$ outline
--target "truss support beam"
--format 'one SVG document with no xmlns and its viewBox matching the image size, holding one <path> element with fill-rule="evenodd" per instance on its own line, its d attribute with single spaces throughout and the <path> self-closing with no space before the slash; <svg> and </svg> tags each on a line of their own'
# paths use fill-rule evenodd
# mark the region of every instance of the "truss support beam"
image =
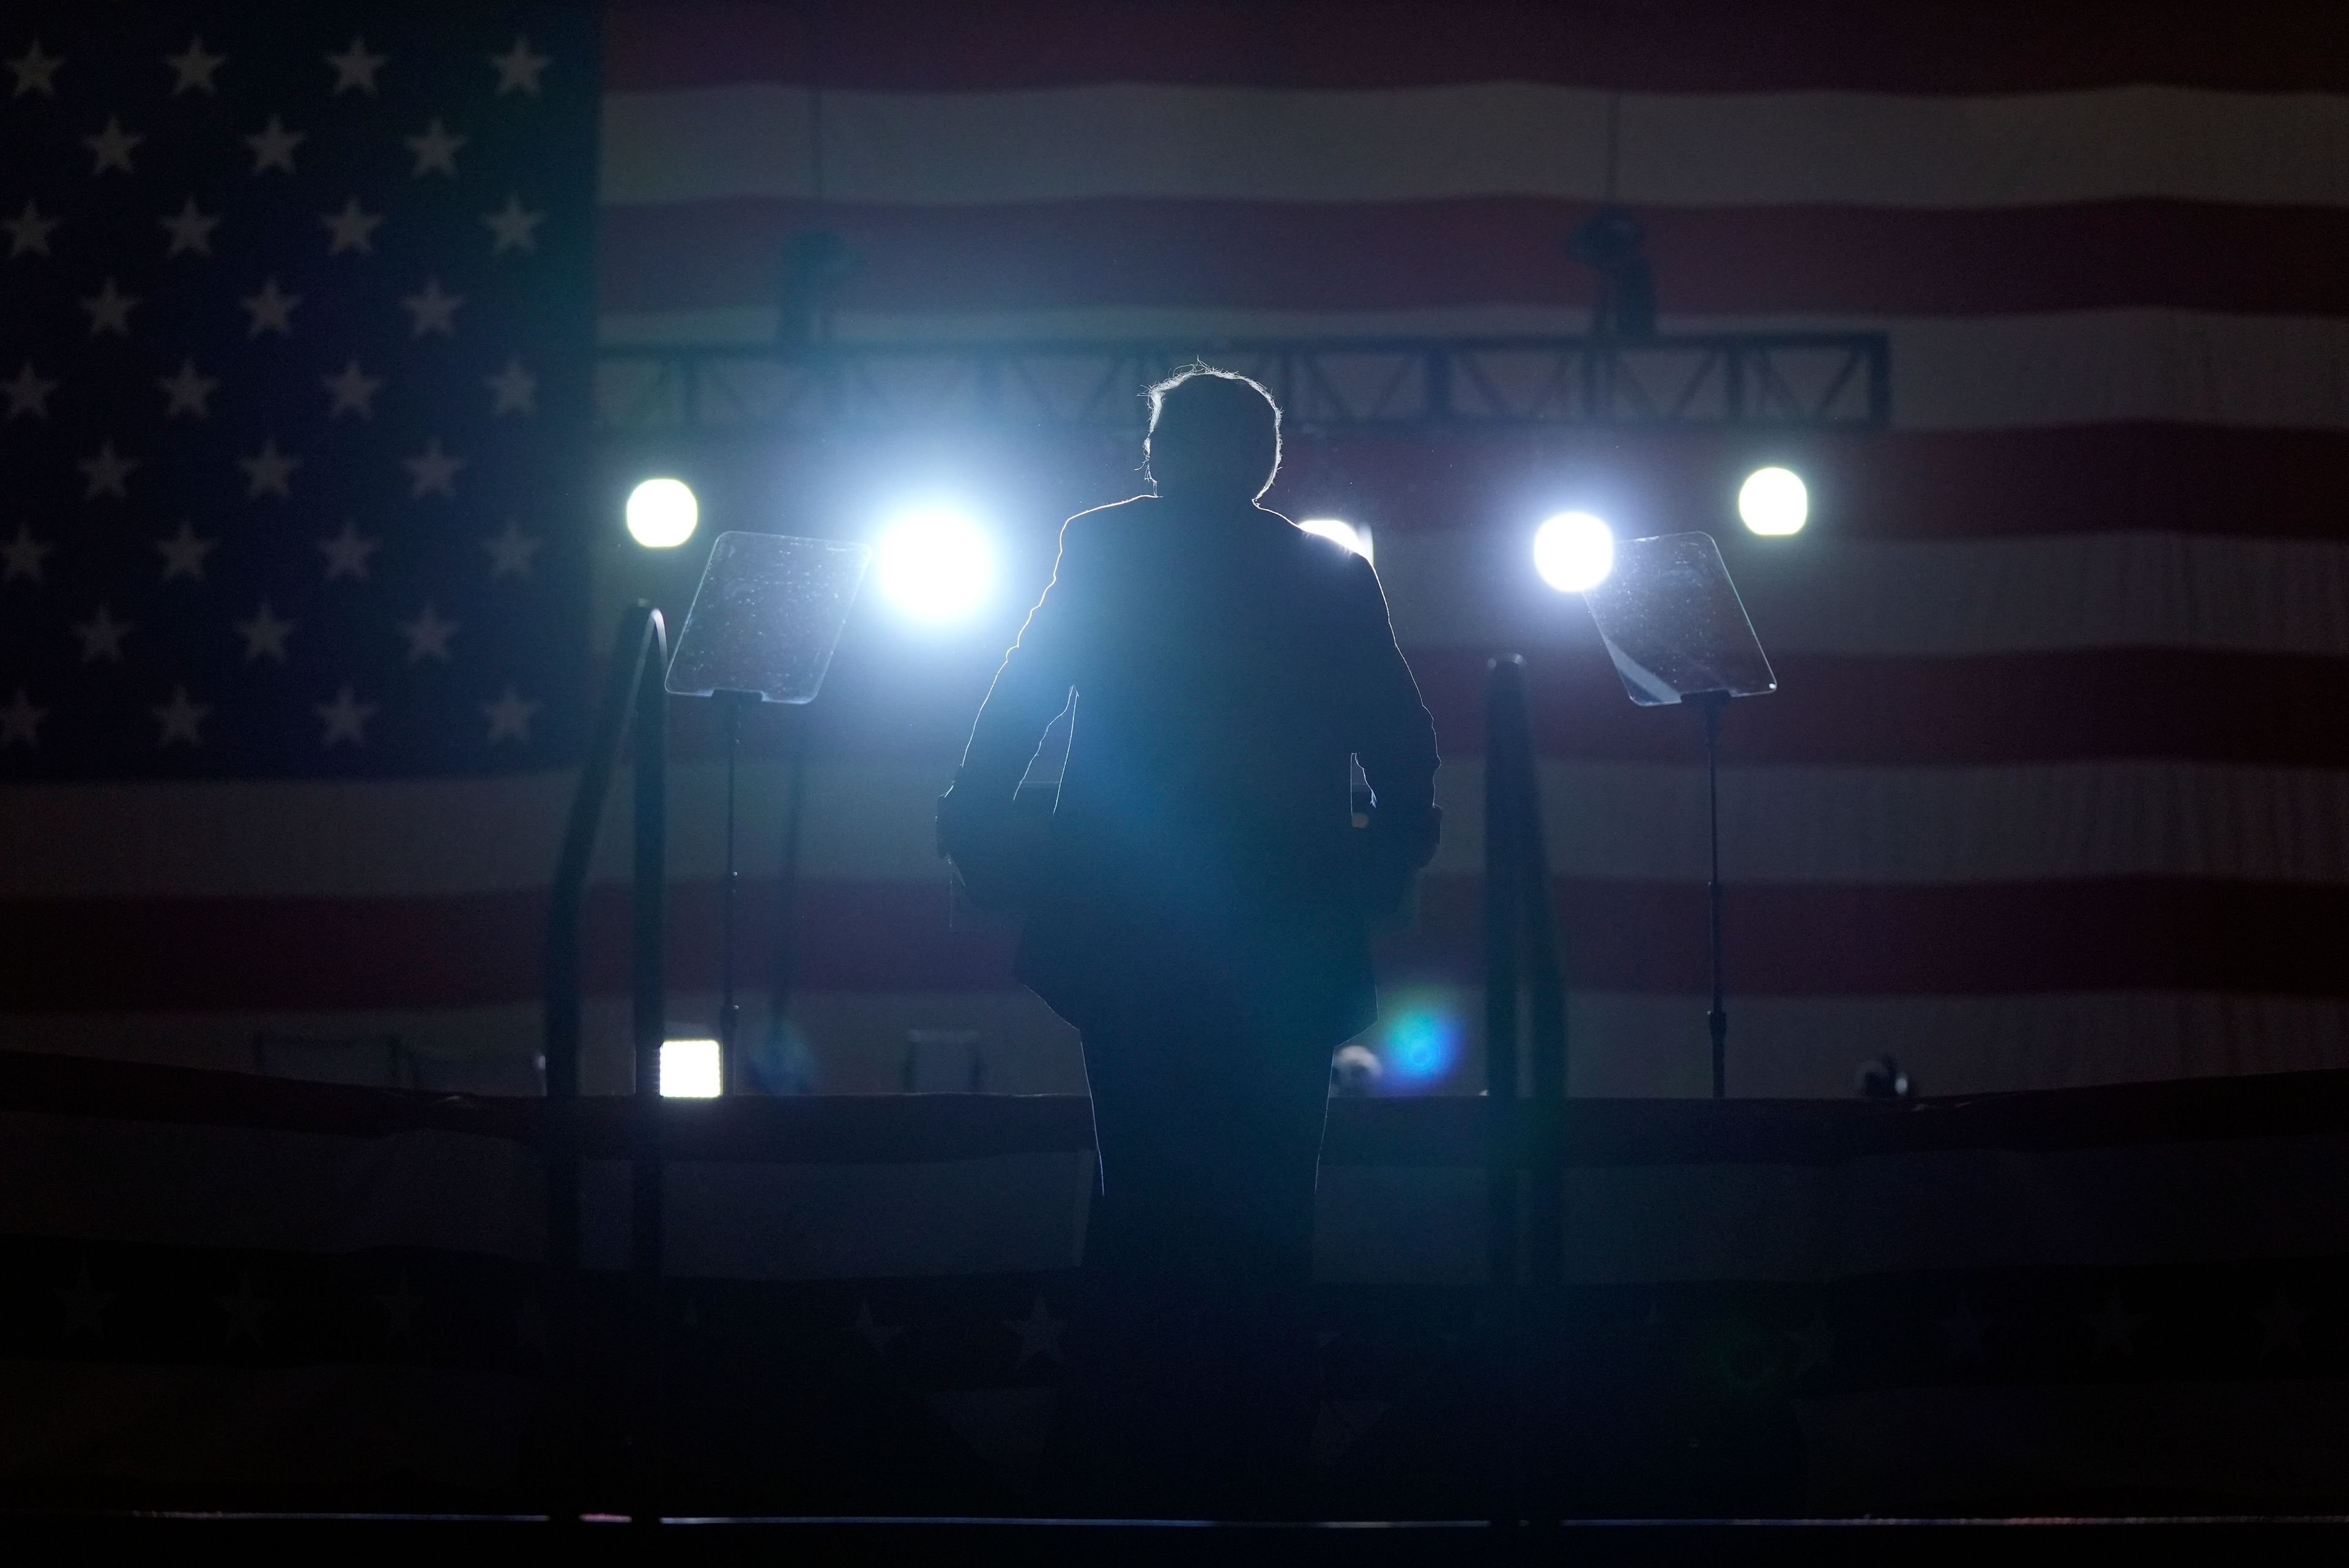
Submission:
<svg viewBox="0 0 2349 1568">
<path fill-rule="evenodd" d="M 1726 429 L 1881 429 L 1890 421 L 1890 348 L 1883 333 L 1791 332 L 1662 337 L 1639 341 L 1586 337 L 1419 339 L 1247 340 L 1183 345 L 1137 342 L 867 343 L 790 350 L 695 346 L 606 348 L 598 355 L 598 421 L 611 431 L 778 433 L 984 425 L 1112 431 L 1139 426 L 1143 411 L 1139 389 L 1197 358 L 1253 376 L 1271 388 L 1299 433 L 1371 436 L 1557 427 L 1709 431 Z"/>
</svg>

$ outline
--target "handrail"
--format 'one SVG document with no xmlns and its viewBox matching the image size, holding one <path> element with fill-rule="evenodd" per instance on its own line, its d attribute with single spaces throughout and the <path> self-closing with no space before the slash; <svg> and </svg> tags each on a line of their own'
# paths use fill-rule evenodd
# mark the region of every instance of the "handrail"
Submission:
<svg viewBox="0 0 2349 1568">
<path fill-rule="evenodd" d="M 1485 825 L 1488 1265 L 1496 1345 L 1494 1435 L 1504 1447 L 1495 1468 L 1495 1521 L 1541 1520 L 1552 1512 L 1538 1500 L 1550 1495 L 1554 1453 L 1537 1432 L 1555 1428 L 1564 1265 L 1563 1113 L 1567 1082 L 1566 1000 L 1522 659 L 1513 654 L 1490 662 L 1486 690 L 1485 821 Z M 1527 1050 L 1520 1054 L 1520 991 L 1526 999 Z"/>
<path fill-rule="evenodd" d="M 546 1108 L 546 1254 L 554 1300 L 554 1337 L 557 1498 L 549 1517 L 576 1519 L 584 1370 L 580 1362 L 580 1200 L 583 1163 L 578 1108 L 585 889 L 633 697 L 635 728 L 634 807 L 633 1036 L 636 1073 L 631 1142 L 635 1172 L 631 1259 L 642 1297 L 657 1296 L 660 1258 L 661 1179 L 658 1062 L 665 1028 L 666 625 L 659 609 L 641 600 L 624 612 L 579 784 L 574 792 L 549 900 L 545 941 L 543 1065 Z M 649 1428 L 637 1455 L 640 1477 L 650 1477 Z M 648 1384 L 640 1416 L 651 1410 L 657 1384 Z"/>
<path fill-rule="evenodd" d="M 1537 1283 L 1552 1284 L 1563 1276 L 1561 1197 L 1547 1176 L 1559 1167 L 1558 1132 L 1567 1082 L 1566 995 L 1531 735 L 1523 659 L 1513 654 L 1490 662 L 1487 680 L 1485 853 L 1485 893 L 1486 1085 L 1495 1137 L 1488 1153 L 1496 1171 L 1535 1168 L 1537 1175 L 1521 1236 L 1516 1183 L 1497 1180 L 1493 1187 L 1487 1262 L 1496 1281 L 1518 1279 L 1521 1270 Z M 1520 990 L 1526 999 L 1527 1051 L 1519 1051 Z"/>
</svg>

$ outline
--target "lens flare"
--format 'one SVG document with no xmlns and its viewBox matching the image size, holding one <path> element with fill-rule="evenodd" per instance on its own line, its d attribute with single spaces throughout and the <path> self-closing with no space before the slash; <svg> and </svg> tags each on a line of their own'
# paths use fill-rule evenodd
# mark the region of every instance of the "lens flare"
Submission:
<svg viewBox="0 0 2349 1568">
<path fill-rule="evenodd" d="M 1379 1054 L 1395 1088 L 1408 1092 L 1446 1077 L 1459 1059 L 1465 1034 L 1460 1018 L 1436 997 L 1404 997 L 1392 1003 L 1379 1035 Z"/>
</svg>

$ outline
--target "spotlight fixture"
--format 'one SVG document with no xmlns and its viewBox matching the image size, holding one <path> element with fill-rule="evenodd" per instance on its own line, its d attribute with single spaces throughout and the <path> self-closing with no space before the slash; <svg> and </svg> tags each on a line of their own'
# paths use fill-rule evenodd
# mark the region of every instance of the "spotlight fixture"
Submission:
<svg viewBox="0 0 2349 1568">
<path fill-rule="evenodd" d="M 1604 581 L 1613 569 L 1615 540 L 1604 521 L 1586 512 L 1567 512 L 1555 514 L 1542 524 L 1535 537 L 1533 551 L 1536 569 L 1546 584 L 1560 593 L 1584 592 Z"/>
<path fill-rule="evenodd" d="M 1313 518 L 1299 521 L 1297 525 L 1305 532 L 1331 540 L 1367 560 L 1374 561 L 1372 542 L 1368 528 L 1360 528 L 1335 518 Z"/>
<path fill-rule="evenodd" d="M 1760 535 L 1784 536 L 1798 533 L 1807 521 L 1808 504 L 1806 487 L 1798 474 L 1783 466 L 1765 466 L 1752 472 L 1742 484 L 1737 500 L 1739 515 L 1751 532 Z"/>
<path fill-rule="evenodd" d="M 906 614 L 922 620 L 947 621 L 963 618 L 983 602 L 991 587 L 994 572 L 993 553 L 984 534 L 966 514 L 948 506 L 935 506 L 905 514 L 885 529 L 876 555 L 879 580 L 884 595 Z"/>
<path fill-rule="evenodd" d="M 695 493 L 685 483 L 674 478 L 661 477 L 645 480 L 635 487 L 626 500 L 625 514 L 627 530 L 639 545 L 648 548 L 671 548 L 684 544 L 693 534 L 698 524 L 698 508 Z"/>
</svg>

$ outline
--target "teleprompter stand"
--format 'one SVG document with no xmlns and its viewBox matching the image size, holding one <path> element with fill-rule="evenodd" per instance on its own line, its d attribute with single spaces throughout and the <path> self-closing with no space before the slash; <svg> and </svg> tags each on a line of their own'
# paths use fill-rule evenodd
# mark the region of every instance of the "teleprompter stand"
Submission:
<svg viewBox="0 0 2349 1568">
<path fill-rule="evenodd" d="M 1711 994 L 1709 1016 L 1713 1096 L 1725 1096 L 1727 1018 L 1723 956 L 1723 915 L 1718 798 L 1718 741 L 1723 712 L 1735 698 L 1772 692 L 1777 683 L 1713 539 L 1704 533 L 1685 533 L 1625 542 L 1619 546 L 1610 576 L 1584 595 L 1630 701 L 1644 708 L 1678 704 L 1696 707 L 1702 716 L 1707 767 L 1710 865 L 1708 884 Z"/>
<path fill-rule="evenodd" d="M 718 1026 L 724 1085 L 734 1087 L 739 1069 L 735 960 L 738 769 L 742 711 L 756 702 L 805 705 L 816 698 L 872 555 L 864 545 L 731 531 L 719 535 L 682 628 L 665 684 L 673 694 L 718 698 L 722 707 L 726 753 L 725 858 L 720 943 L 721 993 Z"/>
</svg>

